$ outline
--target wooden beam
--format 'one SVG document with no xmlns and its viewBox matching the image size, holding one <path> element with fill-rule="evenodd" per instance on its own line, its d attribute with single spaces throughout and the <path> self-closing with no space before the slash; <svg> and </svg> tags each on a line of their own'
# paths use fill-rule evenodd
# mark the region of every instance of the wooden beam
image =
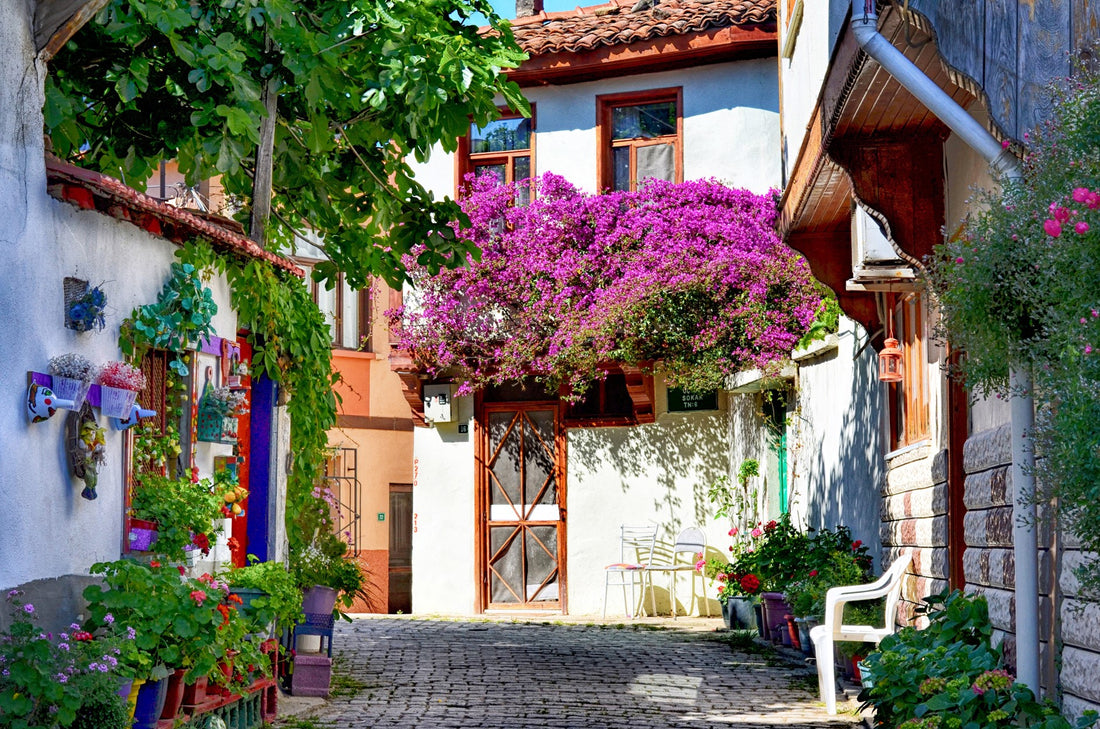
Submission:
<svg viewBox="0 0 1100 729">
<path fill-rule="evenodd" d="M 34 37 L 36 50 L 42 60 L 48 61 L 56 55 L 81 27 L 87 23 L 95 14 L 107 4 L 107 0 L 39 0 L 35 8 L 34 29 Z"/>
</svg>

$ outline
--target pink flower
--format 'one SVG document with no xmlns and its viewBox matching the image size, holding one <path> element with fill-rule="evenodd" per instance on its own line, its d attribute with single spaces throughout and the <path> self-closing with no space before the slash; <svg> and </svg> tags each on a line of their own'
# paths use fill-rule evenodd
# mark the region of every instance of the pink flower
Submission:
<svg viewBox="0 0 1100 729">
<path fill-rule="evenodd" d="M 956 257 L 955 261 L 957 264 L 961 264 L 964 263 L 964 258 L 962 257 Z"/>
<path fill-rule="evenodd" d="M 1011 145 L 1011 141 L 1008 139 L 1004 139 L 1001 143 L 1002 149 L 1007 150 Z"/>
<path fill-rule="evenodd" d="M 695 563 L 695 570 L 701 572 L 706 564 L 705 560 L 700 560 Z"/>
<path fill-rule="evenodd" d="M 1071 211 L 1063 206 L 1059 206 L 1053 210 L 1054 218 L 1060 223 L 1065 223 L 1071 218 Z"/>
<path fill-rule="evenodd" d="M 720 582 L 724 582 L 728 580 L 728 574 L 724 573 L 718 573 L 715 578 Z"/>
<path fill-rule="evenodd" d="M 195 590 L 190 593 L 190 597 L 195 600 L 197 604 L 201 606 L 207 597 L 206 592 L 201 590 Z"/>
<path fill-rule="evenodd" d="M 763 531 L 762 530 L 758 528 L 754 528 L 751 533 L 752 538 L 757 538 L 763 535 Z"/>
<path fill-rule="evenodd" d="M 738 530 L 736 527 L 731 529 L 728 533 L 729 536 L 735 536 L 738 534 Z"/>
<path fill-rule="evenodd" d="M 1086 201 L 1087 206 L 1091 209 L 1095 209 L 1100 206 L 1100 193 L 1094 192 L 1090 192 Z"/>
<path fill-rule="evenodd" d="M 1100 317 L 1100 312 L 1096 309 L 1092 309 L 1091 312 L 1091 316 L 1094 318 Z"/>
<path fill-rule="evenodd" d="M 1088 223 L 1084 221 L 1080 221 L 1075 224 L 1074 229 L 1077 234 L 1082 235 L 1088 232 L 1090 227 Z"/>
<path fill-rule="evenodd" d="M 1085 354 L 1091 354 L 1092 350 L 1092 349 L 1091 345 L 1086 345 L 1084 349 Z"/>
<path fill-rule="evenodd" d="M 1085 203 L 1088 201 L 1090 192 L 1087 188 L 1080 187 L 1073 189 L 1072 196 L 1073 200 L 1078 203 Z"/>
<path fill-rule="evenodd" d="M 1060 236 L 1062 231 L 1060 223 L 1057 220 L 1048 218 L 1044 221 L 1043 226 L 1044 231 L 1051 237 L 1056 238 Z"/>
</svg>

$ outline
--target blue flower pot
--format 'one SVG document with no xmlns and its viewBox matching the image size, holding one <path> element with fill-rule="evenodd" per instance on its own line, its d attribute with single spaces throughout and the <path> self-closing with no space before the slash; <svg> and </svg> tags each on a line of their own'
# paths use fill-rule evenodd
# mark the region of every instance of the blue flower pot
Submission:
<svg viewBox="0 0 1100 729">
<path fill-rule="evenodd" d="M 155 729 L 166 699 L 167 679 L 155 680 L 157 681 L 147 680 L 139 687 L 132 729 Z"/>
</svg>

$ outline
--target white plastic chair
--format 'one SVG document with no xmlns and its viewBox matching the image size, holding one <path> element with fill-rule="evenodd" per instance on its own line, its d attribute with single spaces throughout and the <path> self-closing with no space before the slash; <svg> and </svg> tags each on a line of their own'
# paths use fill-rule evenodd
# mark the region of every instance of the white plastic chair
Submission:
<svg viewBox="0 0 1100 729">
<path fill-rule="evenodd" d="M 896 611 L 904 575 L 912 559 L 911 550 L 905 550 L 879 579 L 870 584 L 829 588 L 826 597 L 824 624 L 812 628 L 810 633 L 815 649 L 820 693 L 830 715 L 836 715 L 836 696 L 837 692 L 834 661 L 834 644 L 839 641 L 861 642 L 878 644 L 883 638 L 896 631 Z M 863 625 L 846 625 L 842 623 L 843 606 L 848 603 L 877 599 L 886 597 L 884 627 L 879 628 Z"/>
<path fill-rule="evenodd" d="M 706 545 L 705 533 L 699 527 L 689 527 L 680 532 L 672 549 L 670 562 L 650 564 L 647 568 L 647 572 L 665 572 L 669 574 L 669 588 L 671 603 L 671 611 L 674 621 L 677 616 L 676 583 L 677 573 L 686 571 L 692 574 L 692 601 L 695 597 L 695 575 L 699 576 L 701 583 L 704 577 L 695 568 L 696 554 L 705 553 Z M 656 606 L 655 593 L 651 589 L 651 603 L 652 613 L 656 615 Z M 684 562 L 679 559 L 682 554 L 688 554 L 688 562 Z M 689 601 L 688 614 L 691 615 L 691 605 Z M 652 576 L 649 581 L 652 587 Z M 701 586 L 705 591 L 705 583 Z"/>
<path fill-rule="evenodd" d="M 602 616 L 606 618 L 608 590 L 613 586 L 622 587 L 625 613 L 632 619 L 635 615 L 635 607 L 638 603 L 636 588 L 641 586 L 643 598 L 647 575 L 647 568 L 651 562 L 657 533 L 657 525 L 651 525 L 638 527 L 622 525 L 620 529 L 620 561 L 609 565 L 605 569 L 605 590 Z M 626 602 L 626 586 L 630 587 L 630 604 Z"/>
</svg>

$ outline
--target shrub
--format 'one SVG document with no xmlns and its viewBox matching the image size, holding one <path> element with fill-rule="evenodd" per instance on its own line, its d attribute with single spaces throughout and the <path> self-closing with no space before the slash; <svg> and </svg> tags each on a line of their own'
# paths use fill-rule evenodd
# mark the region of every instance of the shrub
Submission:
<svg viewBox="0 0 1100 729">
<path fill-rule="evenodd" d="M 968 596 L 957 591 L 926 598 L 922 612 L 929 617 L 929 626 L 923 630 L 907 627 L 884 639 L 877 650 L 865 659 L 874 685 L 860 695 L 875 711 L 876 726 L 910 729 L 992 729 L 1023 726 L 1051 729 L 1069 729 L 1070 725 L 1050 702 L 1040 703 L 1029 688 L 1015 682 L 1004 668 L 1002 651 L 991 643 L 992 630 L 984 597 Z M 1085 716 L 1076 726 L 1081 727 L 1093 726 L 1095 717 Z"/>
</svg>

